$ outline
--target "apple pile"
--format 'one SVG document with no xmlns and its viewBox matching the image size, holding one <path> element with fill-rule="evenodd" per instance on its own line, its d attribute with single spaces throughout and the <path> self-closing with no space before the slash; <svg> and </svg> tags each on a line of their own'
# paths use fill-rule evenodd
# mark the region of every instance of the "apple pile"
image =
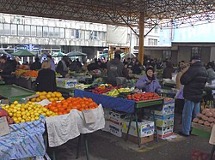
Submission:
<svg viewBox="0 0 215 160">
<path fill-rule="evenodd" d="M 127 99 L 137 101 L 142 101 L 153 100 L 158 99 L 161 97 L 157 94 L 152 92 L 148 92 L 144 93 L 142 92 L 140 93 L 135 93 L 127 96 Z"/>
</svg>

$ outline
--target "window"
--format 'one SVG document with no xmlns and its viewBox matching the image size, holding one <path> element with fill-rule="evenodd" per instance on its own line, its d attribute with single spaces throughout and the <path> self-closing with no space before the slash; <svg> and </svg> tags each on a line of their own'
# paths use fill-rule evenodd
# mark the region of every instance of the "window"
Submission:
<svg viewBox="0 0 215 160">
<path fill-rule="evenodd" d="M 10 24 L 3 24 L 4 26 L 4 35 L 10 35 Z"/>
<path fill-rule="evenodd" d="M 89 40 L 90 38 L 90 31 L 85 31 L 85 40 Z"/>
<path fill-rule="evenodd" d="M 4 30 L 3 25 L 4 24 L 0 23 L 0 35 L 3 35 L 4 34 Z"/>
<path fill-rule="evenodd" d="M 202 56 L 200 55 L 201 53 L 201 48 L 199 47 L 192 47 L 191 52 L 191 57 L 196 56 Z"/>
<path fill-rule="evenodd" d="M 11 24 L 11 35 L 17 35 L 17 25 L 13 24 Z"/>
<path fill-rule="evenodd" d="M 80 37 L 81 39 L 85 39 L 85 33 L 82 29 L 80 32 Z"/>
<path fill-rule="evenodd" d="M 31 31 L 30 28 L 31 30 L 30 26 L 26 25 L 28 26 L 23 27 L 25 28 L 25 36 L 30 36 L 31 35 Z"/>
<path fill-rule="evenodd" d="M 54 28 L 53 27 L 49 27 L 49 37 L 55 37 L 54 32 Z"/>
<path fill-rule="evenodd" d="M 157 45 L 158 41 L 157 39 L 149 38 L 148 41 L 148 45 L 154 45 L 152 46 Z"/>
<path fill-rule="evenodd" d="M 60 38 L 65 38 L 65 35 L 64 28 L 60 28 Z"/>
<path fill-rule="evenodd" d="M 42 27 L 38 26 L 37 27 L 37 32 L 36 30 L 37 34 L 36 36 L 38 37 L 42 37 Z"/>
<path fill-rule="evenodd" d="M 36 36 L 36 26 L 31 26 L 31 36 Z"/>
<path fill-rule="evenodd" d="M 171 51 L 169 50 L 164 50 L 163 53 L 163 59 L 171 59 Z"/>
<path fill-rule="evenodd" d="M 105 32 L 99 32 L 99 39 L 103 41 L 105 40 Z"/>
<path fill-rule="evenodd" d="M 24 30 L 24 26 L 22 25 L 18 25 L 18 35 L 20 36 L 24 36 L 25 34 Z"/>
<path fill-rule="evenodd" d="M 158 33 L 158 27 L 157 25 L 154 29 L 154 33 Z"/>
<path fill-rule="evenodd" d="M 60 28 L 54 28 L 54 36 L 56 37 L 60 37 Z"/>
<path fill-rule="evenodd" d="M 48 37 L 48 32 L 49 34 L 48 28 L 49 27 L 43 27 L 43 37 Z"/>
<path fill-rule="evenodd" d="M 80 38 L 80 32 L 77 28 L 75 31 L 75 38 Z"/>
</svg>

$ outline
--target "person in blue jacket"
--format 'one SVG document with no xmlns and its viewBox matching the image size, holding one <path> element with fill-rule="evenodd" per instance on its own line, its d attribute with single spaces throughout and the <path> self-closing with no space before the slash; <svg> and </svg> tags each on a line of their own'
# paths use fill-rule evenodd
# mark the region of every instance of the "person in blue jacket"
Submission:
<svg viewBox="0 0 215 160">
<path fill-rule="evenodd" d="M 152 67 L 148 67 L 146 70 L 146 75 L 140 78 L 137 82 L 135 86 L 136 88 L 141 89 L 146 92 L 154 92 L 159 93 L 161 88 L 161 87 L 158 81 L 155 77 L 154 72 L 154 68 Z"/>
</svg>

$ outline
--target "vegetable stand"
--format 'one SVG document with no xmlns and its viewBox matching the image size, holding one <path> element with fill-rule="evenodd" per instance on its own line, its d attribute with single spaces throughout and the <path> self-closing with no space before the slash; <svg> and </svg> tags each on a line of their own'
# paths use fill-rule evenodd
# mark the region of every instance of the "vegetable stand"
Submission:
<svg viewBox="0 0 215 160">
<path fill-rule="evenodd" d="M 136 128 L 137 127 L 138 129 L 138 118 L 137 114 L 138 110 L 143 109 L 148 109 L 152 111 L 153 111 L 153 118 L 156 125 L 154 110 L 162 110 L 163 103 L 163 99 L 152 100 L 146 101 L 136 102 L 132 100 L 129 100 L 121 98 L 117 98 L 104 95 L 101 95 L 90 92 L 85 91 L 76 89 L 74 92 L 74 96 L 77 97 L 85 97 L 92 98 L 96 103 L 103 104 L 101 105 L 105 108 L 109 108 L 117 111 L 121 111 L 126 113 L 130 115 L 130 119 L 129 124 L 128 131 L 126 135 L 126 139 L 127 139 L 133 117 L 135 117 Z M 139 132 L 137 128 L 138 142 L 139 147 L 140 145 L 140 141 Z"/>
<path fill-rule="evenodd" d="M 1 96 L 8 99 L 10 102 L 17 101 L 22 101 L 24 97 L 25 98 L 27 97 L 35 94 L 35 92 L 21 87 L 14 85 L 0 85 L 0 96 Z"/>
</svg>

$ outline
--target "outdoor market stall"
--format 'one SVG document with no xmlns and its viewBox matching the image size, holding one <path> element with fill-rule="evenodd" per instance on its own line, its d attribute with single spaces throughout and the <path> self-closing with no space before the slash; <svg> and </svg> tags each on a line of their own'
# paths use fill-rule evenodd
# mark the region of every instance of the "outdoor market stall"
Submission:
<svg viewBox="0 0 215 160">
<path fill-rule="evenodd" d="M 129 132 L 131 125 L 133 115 L 135 117 L 135 121 L 136 127 L 137 128 L 138 128 L 138 116 L 137 114 L 139 109 L 147 109 L 152 110 L 154 123 L 155 123 L 155 131 L 156 129 L 156 123 L 154 111 L 157 110 L 162 110 L 163 106 L 163 100 L 162 98 L 158 98 L 153 100 L 142 101 L 136 102 L 133 100 L 129 100 L 121 98 L 112 97 L 104 95 L 97 94 L 90 92 L 85 91 L 76 89 L 74 92 L 74 96 L 77 97 L 86 97 L 91 98 L 96 102 L 103 105 L 104 108 L 109 108 L 113 109 L 117 111 L 121 111 L 130 114 L 130 118 L 127 133 L 126 138 L 127 140 Z M 138 140 L 138 144 L 140 147 L 140 144 L 139 129 L 135 130 L 137 131 Z"/>
<path fill-rule="evenodd" d="M 31 100 L 41 100 L 43 101 L 38 103 L 32 102 L 22 103 L 14 102 L 10 105 L 3 105 L 4 112 L 7 112 L 7 117 L 10 117 L 16 124 L 10 125 L 11 133 L 9 133 L 5 136 L 0 136 L 0 143 L 5 145 L 1 146 L 0 151 L 0 157 L 6 157 L 6 159 L 15 157 L 18 158 L 24 158 L 38 156 L 44 156 L 46 152 L 43 136 L 45 129 L 46 124 L 46 130 L 48 142 L 48 147 L 56 147 L 61 145 L 65 143 L 69 140 L 73 139 L 81 135 L 84 135 L 86 149 L 88 152 L 88 147 L 87 143 L 86 134 L 91 133 L 104 128 L 105 123 L 104 118 L 104 114 L 102 106 L 95 104 L 92 100 L 88 99 L 74 98 L 70 98 L 57 102 L 51 102 L 47 100 L 42 100 L 42 98 L 44 94 L 36 92 L 38 93 L 40 98 L 36 99 L 32 96 Z M 71 104 L 76 101 L 82 102 L 82 106 L 71 106 Z M 8 150 L 11 152 L 4 152 L 11 148 L 12 145 L 16 145 L 15 150 Z M 60 93 L 56 92 L 55 95 L 61 100 Z M 49 98 L 50 93 L 45 93 Z M 13 141 L 17 139 L 18 137 L 20 141 Z M 33 149 L 31 144 L 35 144 Z M 3 95 L 8 99 L 7 95 Z M 91 104 L 91 106 L 87 106 L 87 104 Z M 87 159 L 89 158 L 87 151 Z M 42 118 L 38 116 L 43 115 Z M 54 98 L 50 98 L 51 101 Z M 16 98 L 11 100 L 17 100 Z M 59 106 L 55 106 L 56 103 Z M 26 94 L 25 96 L 30 96 Z M 30 150 L 35 150 L 34 152 Z M 24 95 L 21 96 L 24 98 Z M 61 110 L 64 109 L 64 112 Z M 83 107 L 83 103 L 85 104 Z"/>
</svg>

